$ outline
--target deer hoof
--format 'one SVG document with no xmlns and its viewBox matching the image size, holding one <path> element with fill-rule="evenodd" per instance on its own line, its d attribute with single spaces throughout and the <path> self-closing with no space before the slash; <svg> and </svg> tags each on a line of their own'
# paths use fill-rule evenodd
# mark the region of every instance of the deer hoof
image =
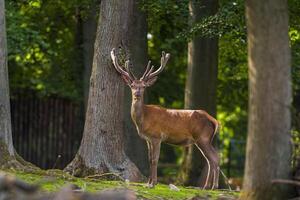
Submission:
<svg viewBox="0 0 300 200">
<path fill-rule="evenodd" d="M 154 188 L 155 185 L 152 183 L 148 183 L 147 182 L 146 187 L 150 188 Z"/>
</svg>

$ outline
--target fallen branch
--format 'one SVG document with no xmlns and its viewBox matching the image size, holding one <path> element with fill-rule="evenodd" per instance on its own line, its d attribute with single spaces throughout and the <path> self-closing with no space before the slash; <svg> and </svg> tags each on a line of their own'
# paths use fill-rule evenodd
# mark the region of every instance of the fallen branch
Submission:
<svg viewBox="0 0 300 200">
<path fill-rule="evenodd" d="M 225 184 L 227 184 L 227 185 L 229 189 L 229 191 L 232 191 L 231 187 L 229 183 L 229 180 L 223 171 L 219 168 L 219 169 L 221 173 L 224 178 Z"/>
<path fill-rule="evenodd" d="M 293 180 L 281 179 L 275 179 L 270 182 L 274 183 L 278 183 L 287 184 L 295 185 L 300 187 L 300 181 Z"/>
<path fill-rule="evenodd" d="M 100 178 L 106 176 L 112 175 L 117 177 L 124 181 L 124 178 L 119 175 L 121 174 L 115 173 L 104 173 L 102 174 L 97 174 L 84 177 L 86 179 Z"/>
</svg>

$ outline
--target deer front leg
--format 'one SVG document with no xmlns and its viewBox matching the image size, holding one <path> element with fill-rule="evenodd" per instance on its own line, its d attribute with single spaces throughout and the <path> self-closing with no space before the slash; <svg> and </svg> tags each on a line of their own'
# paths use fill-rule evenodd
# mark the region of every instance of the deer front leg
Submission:
<svg viewBox="0 0 300 200">
<path fill-rule="evenodd" d="M 157 139 L 153 139 L 148 142 L 149 157 L 150 167 L 150 171 L 148 185 L 150 187 L 154 187 L 157 183 L 157 166 L 159 158 L 160 150 L 161 141 Z"/>
<path fill-rule="evenodd" d="M 152 183 L 152 166 L 151 161 L 153 160 L 152 147 L 152 146 L 149 141 L 145 141 L 147 142 L 148 151 L 148 155 L 149 167 L 150 167 L 148 180 L 147 184 L 149 188 L 150 186 L 151 181 Z"/>
</svg>

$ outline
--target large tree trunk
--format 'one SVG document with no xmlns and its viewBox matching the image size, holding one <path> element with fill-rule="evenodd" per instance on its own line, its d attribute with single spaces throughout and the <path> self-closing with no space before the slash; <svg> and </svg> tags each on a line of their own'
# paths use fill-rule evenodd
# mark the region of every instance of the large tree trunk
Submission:
<svg viewBox="0 0 300 200">
<path fill-rule="evenodd" d="M 243 199 L 286 199 L 288 196 L 286 188 L 277 184 L 272 184 L 272 180 L 277 179 L 286 179 L 290 177 L 291 138 L 290 133 L 291 115 L 290 111 L 291 101 L 291 80 L 290 53 L 288 33 L 288 14 L 287 1 L 277 0 L 246 0 L 246 12 L 248 35 L 248 54 L 249 76 L 249 108 L 248 131 L 244 185 Z"/>
<path fill-rule="evenodd" d="M 10 112 L 9 89 L 8 73 L 7 64 L 7 48 L 6 39 L 5 6 L 4 0 L 0 0 L 0 166 L 2 166 L 8 162 L 9 160 L 14 159 L 14 149 L 12 140 L 11 117 Z"/>
<path fill-rule="evenodd" d="M 148 175 L 149 168 L 147 148 L 146 142 L 138 136 L 137 130 L 131 118 L 131 104 L 132 100 L 130 88 L 126 87 L 125 91 L 124 106 L 124 126 L 126 153 L 130 158 L 137 166 L 144 175 Z M 148 47 L 147 42 L 147 27 L 146 14 L 139 9 L 139 0 L 135 0 L 134 5 L 134 9 L 133 13 L 134 17 L 132 24 L 131 22 L 130 39 L 131 43 L 129 48 L 130 50 L 130 56 L 133 66 L 132 70 L 137 77 L 140 77 L 145 70 L 147 62 L 147 52 Z"/>
<path fill-rule="evenodd" d="M 113 68 L 110 56 L 110 51 L 114 48 L 122 47 L 124 50 L 128 49 L 128 28 L 132 18 L 132 0 L 111 0 L 101 2 L 100 11 L 100 15 L 97 30 L 92 73 L 90 81 L 90 85 L 88 105 L 86 115 L 83 137 L 80 148 L 73 161 L 67 166 L 65 170 L 77 176 L 84 176 L 97 173 L 102 174 L 108 172 L 117 174 L 125 179 L 136 181 L 140 180 L 141 175 L 138 169 L 125 154 L 124 148 L 123 125 L 123 109 L 124 85 L 121 79 Z"/>
<path fill-rule="evenodd" d="M 203 109 L 213 116 L 216 116 L 216 98 L 217 76 L 218 54 L 218 38 L 196 37 L 188 44 L 188 66 L 187 79 L 185 93 L 185 109 Z M 201 169 L 207 165 L 198 149 L 191 146 L 185 149 L 183 163 L 179 175 L 180 182 L 187 185 L 204 185 L 206 176 L 204 176 L 199 179 L 201 173 Z M 193 23 L 197 22 L 203 18 L 216 13 L 218 6 L 218 0 L 203 0 L 201 1 L 191 0 L 189 5 L 190 15 L 190 22 Z"/>
</svg>

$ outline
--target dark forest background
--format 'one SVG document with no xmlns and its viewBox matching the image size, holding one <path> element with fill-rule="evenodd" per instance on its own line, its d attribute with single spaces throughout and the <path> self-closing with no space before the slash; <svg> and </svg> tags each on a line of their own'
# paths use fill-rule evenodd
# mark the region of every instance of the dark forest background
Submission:
<svg viewBox="0 0 300 200">
<path fill-rule="evenodd" d="M 6 2 L 6 10 L 8 51 L 8 63 L 11 97 L 14 146 L 21 156 L 43 168 L 64 168 L 74 156 L 80 143 L 82 134 L 89 82 L 90 71 L 92 66 L 93 48 L 97 22 L 99 14 L 99 2 L 91 0 L 58 0 L 54 1 L 46 0 L 10 0 Z M 162 50 L 170 52 L 172 56 L 165 71 L 160 76 L 156 84 L 147 90 L 147 101 L 152 104 L 157 104 L 171 108 L 183 108 L 187 70 L 187 44 L 193 37 L 218 38 L 218 63 L 216 105 L 216 115 L 222 126 L 220 130 L 217 143 L 221 157 L 221 167 L 229 177 L 242 176 L 244 167 L 245 143 L 247 135 L 248 103 L 248 87 L 247 46 L 244 1 L 219 0 L 217 13 L 206 17 L 194 23 L 189 23 L 188 0 L 158 0 L 148 1 L 144 0 L 139 3 L 139 7 L 146 15 L 148 58 L 158 67 Z M 296 0 L 289 0 L 289 28 L 290 44 L 292 55 L 292 86 L 293 90 L 292 123 L 292 135 L 294 144 L 293 155 L 293 166 L 296 166 L 300 151 L 299 145 L 300 139 L 300 2 Z M 183 160 L 183 149 L 163 145 L 160 159 L 159 176 L 175 174 Z M 48 141 L 53 141 L 48 147 L 43 144 Z"/>
</svg>

